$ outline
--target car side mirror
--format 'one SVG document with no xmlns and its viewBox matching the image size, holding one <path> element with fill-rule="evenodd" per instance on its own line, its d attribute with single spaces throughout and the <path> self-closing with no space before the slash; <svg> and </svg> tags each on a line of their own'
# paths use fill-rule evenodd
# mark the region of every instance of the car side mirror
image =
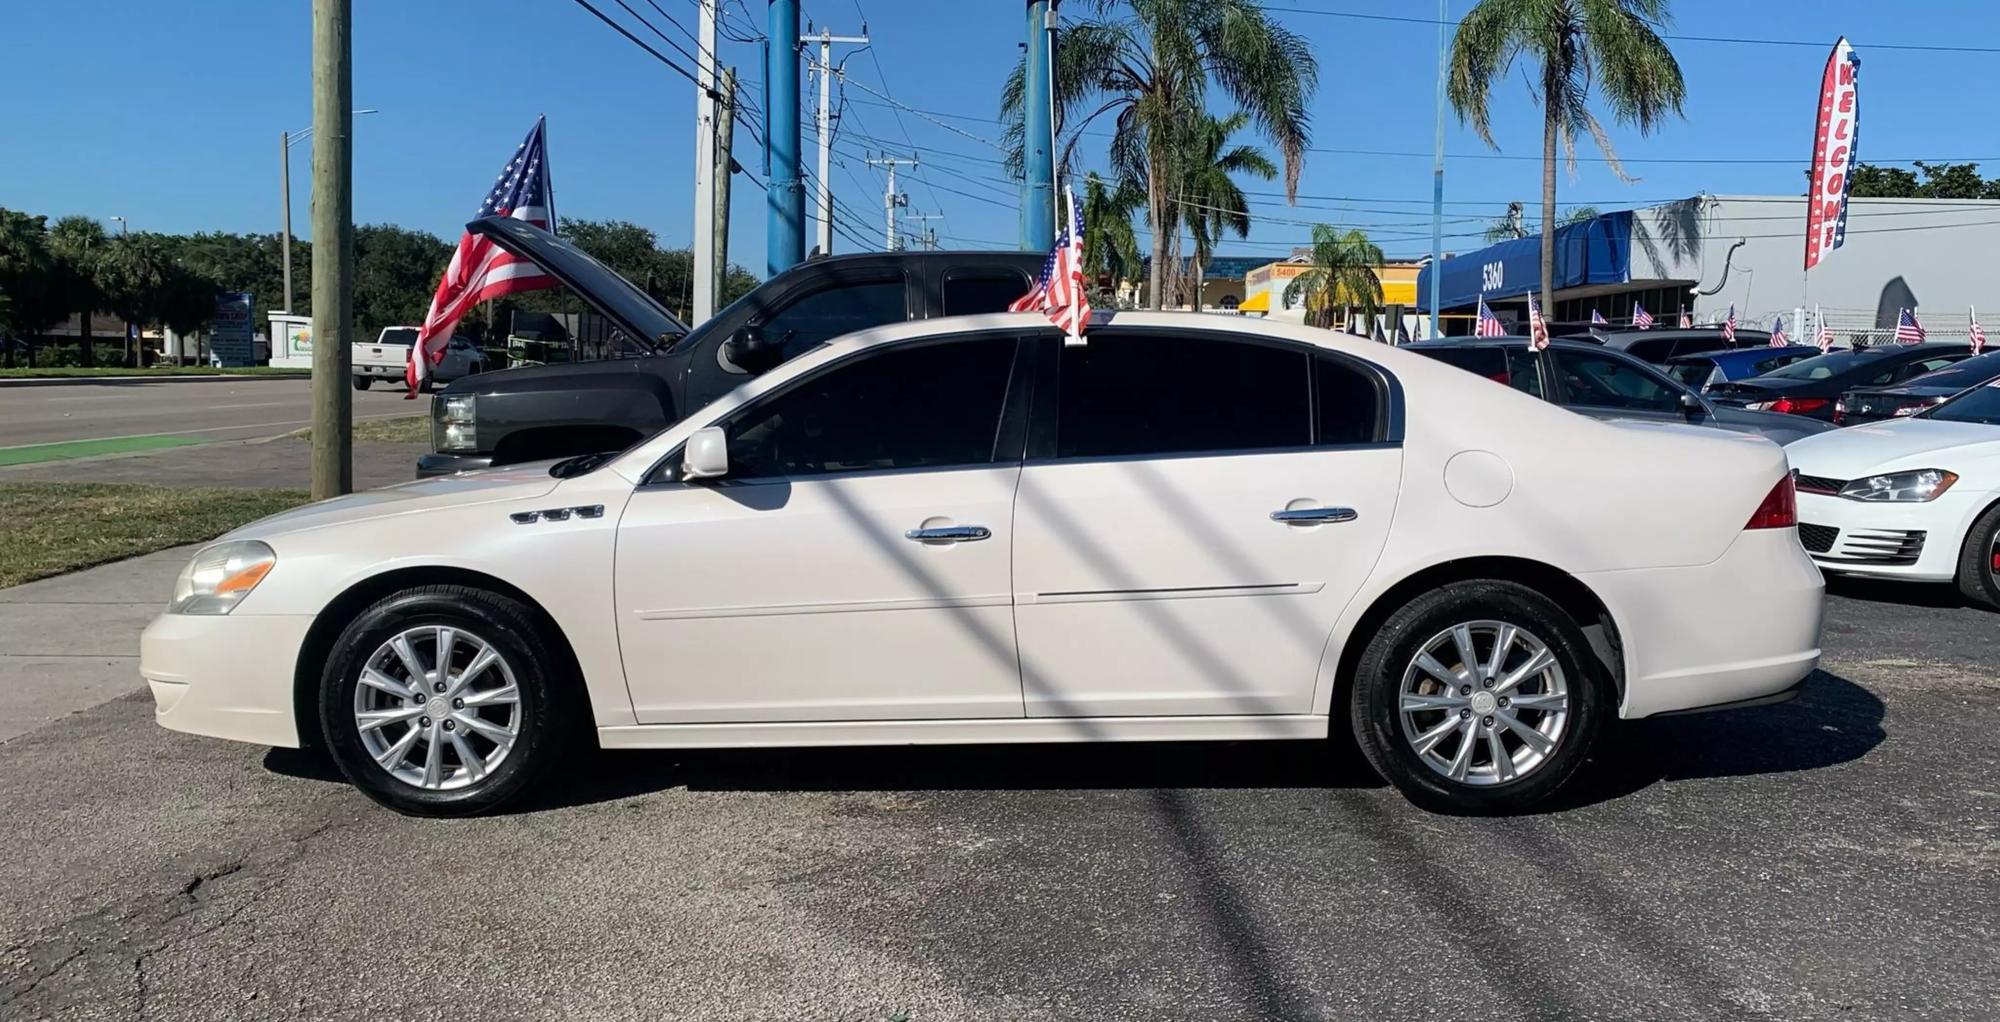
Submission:
<svg viewBox="0 0 2000 1022">
<path fill-rule="evenodd" d="M 752 374 L 760 374 L 778 365 L 782 360 L 779 347 L 768 340 L 760 326 L 754 323 L 742 327 L 724 343 L 724 355 L 730 363 Z"/>
<path fill-rule="evenodd" d="M 682 478 L 686 480 L 723 477 L 728 472 L 727 436 L 721 427 L 710 426 L 695 431 L 686 443 L 682 461 Z"/>
<path fill-rule="evenodd" d="M 1691 419 L 1706 413 L 1706 406 L 1698 396 L 1692 393 L 1684 392 L 1680 395 L 1679 404 L 1684 416 Z"/>
</svg>

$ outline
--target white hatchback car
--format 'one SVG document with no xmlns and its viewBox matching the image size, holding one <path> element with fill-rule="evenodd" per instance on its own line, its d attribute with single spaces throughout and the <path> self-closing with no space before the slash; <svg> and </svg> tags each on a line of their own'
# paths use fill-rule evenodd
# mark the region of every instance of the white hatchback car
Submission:
<svg viewBox="0 0 2000 1022">
<path fill-rule="evenodd" d="M 1966 599 L 2000 608 L 2000 387 L 1990 383 L 1967 390 L 1915 416 L 1852 427 L 1805 438 L 1788 446 L 1800 499 L 1800 535 L 1811 556 L 1827 572 L 1931 582 L 1955 582 Z"/>
<path fill-rule="evenodd" d="M 1610 719 L 1786 698 L 1817 664 L 1824 583 L 1796 538 L 1792 484 L 1782 450 L 1763 439 L 1703 428 L 1595 422 L 1424 357 L 1306 327 L 1172 314 L 1117 313 L 1072 347 L 1033 313 L 932 320 L 854 333 L 796 358 L 621 453 L 428 480 L 321 502 L 242 528 L 199 552 L 142 642 L 142 667 L 165 727 L 270 745 L 323 744 L 355 785 L 404 812 L 463 813 L 492 808 L 548 774 L 577 735 L 611 748 L 1321 738 L 1342 721 L 1378 770 L 1418 804 L 1443 811 L 1506 812 L 1541 802 L 1571 778 Z"/>
</svg>

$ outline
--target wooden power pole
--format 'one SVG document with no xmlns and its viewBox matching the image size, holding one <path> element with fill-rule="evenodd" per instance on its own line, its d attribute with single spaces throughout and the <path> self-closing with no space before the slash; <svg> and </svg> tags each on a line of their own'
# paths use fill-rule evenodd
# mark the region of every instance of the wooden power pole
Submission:
<svg viewBox="0 0 2000 1022">
<path fill-rule="evenodd" d="M 352 423 L 351 357 L 352 278 L 353 262 L 351 117 L 352 103 L 352 0 L 313 0 L 312 69 L 314 128 L 312 147 L 312 269 L 311 292 L 313 361 L 312 386 L 312 497 L 318 501 L 352 491 L 351 427 Z"/>
<path fill-rule="evenodd" d="M 733 121 L 736 99 L 737 76 L 734 68 L 728 68 L 723 73 L 716 113 L 716 130 L 715 149 L 712 263 L 710 307 L 714 311 L 722 308 L 727 275 L 731 185 L 734 162 L 732 157 Z"/>
</svg>

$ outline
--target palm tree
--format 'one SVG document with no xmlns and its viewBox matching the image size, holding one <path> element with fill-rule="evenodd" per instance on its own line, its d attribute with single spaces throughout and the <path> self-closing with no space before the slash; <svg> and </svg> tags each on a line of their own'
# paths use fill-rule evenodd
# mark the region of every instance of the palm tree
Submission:
<svg viewBox="0 0 2000 1022">
<path fill-rule="evenodd" d="M 86 216 L 70 215 L 58 219 L 48 230 L 48 248 L 65 265 L 63 291 L 73 307 L 80 307 L 79 362 L 84 367 L 94 366 L 94 339 L 92 333 L 92 316 L 103 300 L 98 278 L 107 243 L 105 231 L 100 223 Z"/>
<path fill-rule="evenodd" d="M 1364 231 L 1353 228 L 1342 234 L 1333 226 L 1318 223 L 1313 229 L 1311 268 L 1288 283 L 1281 299 L 1287 308 L 1303 296 L 1310 324 L 1331 328 L 1334 306 L 1356 307 L 1371 320 L 1382 306 L 1382 291 L 1378 269 L 1384 262 L 1382 250 L 1371 242 Z"/>
<path fill-rule="evenodd" d="M 1058 130 L 1071 139 L 1058 157 L 1066 159 L 1078 135 L 1099 116 L 1113 114 L 1115 128 L 1110 150 L 1112 170 L 1144 184 L 1151 234 L 1150 301 L 1162 308 L 1170 243 L 1181 224 L 1171 196 L 1187 126 L 1205 113 L 1207 89 L 1212 79 L 1278 148 L 1284 164 L 1287 198 L 1294 198 L 1309 137 L 1306 105 L 1317 84 L 1318 67 L 1312 44 L 1273 21 L 1255 0 L 1097 0 L 1097 17 L 1065 25 L 1058 37 L 1053 68 Z M 1002 90 L 1002 119 L 1010 123 L 1009 140 L 1019 148 L 1025 96 L 1025 67 L 1018 63 Z M 1127 16 L 1109 17 L 1114 8 L 1125 10 Z"/>
<path fill-rule="evenodd" d="M 1277 168 L 1257 147 L 1246 145 L 1228 147 L 1228 137 L 1248 124 L 1248 115 L 1238 112 L 1221 119 L 1205 115 L 1191 133 L 1191 146 L 1182 154 L 1186 159 L 1178 184 L 1178 203 L 1188 224 L 1195 251 L 1189 273 L 1191 280 L 1191 308 L 1200 311 L 1204 269 L 1212 256 L 1215 242 L 1227 232 L 1246 239 L 1251 225 L 1247 199 L 1234 180 L 1235 174 L 1248 174 L 1268 181 L 1277 175 Z M 1172 261 L 1177 270 L 1180 264 L 1177 250 Z"/>
<path fill-rule="evenodd" d="M 1452 47 L 1448 93 L 1455 110 L 1495 149 L 1488 109 L 1492 84 L 1509 73 L 1517 56 L 1537 63 L 1531 84 L 1543 110 L 1543 224 L 1556 223 L 1556 162 L 1559 143 L 1574 175 L 1577 129 L 1586 129 L 1614 172 L 1628 181 L 1605 130 L 1588 108 L 1592 85 L 1599 87 L 1615 117 L 1648 135 L 1670 114 L 1680 114 L 1686 88 L 1676 59 L 1657 31 L 1668 23 L 1668 0 L 1481 0 L 1458 24 Z M 1541 301 L 1544 308 L 1553 309 L 1554 231 L 1541 233 Z"/>
<path fill-rule="evenodd" d="M 1116 296 L 1120 285 L 1136 276 L 1142 264 L 1133 225 L 1133 217 L 1145 204 L 1146 199 L 1143 187 L 1129 179 L 1120 178 L 1114 185 L 1094 172 L 1087 176 L 1082 200 L 1084 274 L 1090 279 L 1110 278 Z"/>
</svg>

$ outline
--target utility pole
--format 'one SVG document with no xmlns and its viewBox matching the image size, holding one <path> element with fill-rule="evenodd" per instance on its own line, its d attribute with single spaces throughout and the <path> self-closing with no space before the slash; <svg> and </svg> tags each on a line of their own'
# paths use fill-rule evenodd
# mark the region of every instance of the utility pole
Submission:
<svg viewBox="0 0 2000 1022">
<path fill-rule="evenodd" d="M 833 223 L 832 218 L 832 203 L 828 176 L 831 138 L 830 79 L 836 71 L 831 62 L 831 48 L 833 44 L 867 45 L 868 36 L 833 36 L 823 26 L 818 36 L 806 35 L 799 37 L 802 44 L 818 43 L 819 59 L 811 65 L 818 78 L 819 89 L 816 128 L 818 136 L 818 171 L 816 209 L 819 219 L 818 250 L 822 256 L 832 254 Z"/>
<path fill-rule="evenodd" d="M 317 501 L 352 491 L 351 430 L 351 335 L 353 247 L 352 200 L 352 47 L 351 20 L 352 0 L 313 0 L 313 101 L 314 109 L 312 230 L 312 334 L 314 345 L 312 384 L 312 497 Z"/>
<path fill-rule="evenodd" d="M 769 179 L 766 197 L 767 215 L 767 275 L 775 275 L 804 260 L 804 196 L 800 179 L 799 60 L 796 40 L 799 35 L 798 0 L 768 0 L 765 52 L 765 88 L 768 121 L 765 134 L 763 170 Z"/>
<path fill-rule="evenodd" d="M 731 186 L 734 167 L 733 154 L 733 125 L 736 106 L 737 73 L 733 67 L 723 72 L 720 88 L 714 172 L 715 183 L 713 212 L 712 259 L 710 278 L 710 304 L 712 309 L 721 307 L 724 286 L 727 276 Z"/>
<path fill-rule="evenodd" d="M 698 0 L 699 10 L 697 53 L 697 112 L 695 158 L 695 204 L 692 234 L 693 254 L 693 272 L 691 326 L 705 322 L 714 312 L 715 280 L 712 246 L 714 233 L 716 186 L 715 166 L 716 120 L 715 26 L 716 0 Z"/>
<path fill-rule="evenodd" d="M 281 164 L 283 207 L 283 231 L 281 237 L 281 252 L 284 302 L 282 312 L 291 313 L 293 306 L 293 284 L 290 254 L 292 229 L 289 178 L 289 151 L 292 141 L 290 131 L 281 131 Z"/>
<path fill-rule="evenodd" d="M 924 250 L 935 250 L 937 246 L 935 230 L 928 227 L 928 220 L 943 219 L 943 214 L 908 213 L 910 219 L 921 221 L 924 225 L 919 243 Z"/>
<path fill-rule="evenodd" d="M 1028 251 L 1044 252 L 1053 247 L 1055 231 L 1054 188 L 1054 154 L 1051 61 L 1055 20 L 1050 0 L 1027 0 L 1023 158 L 1022 222 L 1021 247 Z"/>
<path fill-rule="evenodd" d="M 896 192 L 896 172 L 899 164 L 906 164 L 912 167 L 919 165 L 915 158 L 905 161 L 886 156 L 880 159 L 869 159 L 865 162 L 871 166 L 885 166 L 887 170 L 887 185 L 884 197 L 885 219 L 885 251 L 896 251 L 898 246 L 896 209 L 900 206 L 908 206 L 907 196 Z"/>
<path fill-rule="evenodd" d="M 1446 59 L 1445 50 L 1446 0 L 1440 0 L 1437 33 L 1437 76 L 1435 94 L 1434 187 L 1429 288 L 1429 338 L 1441 338 L 1439 307 L 1443 256 L 1442 242 L 1444 180 L 1444 112 L 1446 93 Z"/>
</svg>

